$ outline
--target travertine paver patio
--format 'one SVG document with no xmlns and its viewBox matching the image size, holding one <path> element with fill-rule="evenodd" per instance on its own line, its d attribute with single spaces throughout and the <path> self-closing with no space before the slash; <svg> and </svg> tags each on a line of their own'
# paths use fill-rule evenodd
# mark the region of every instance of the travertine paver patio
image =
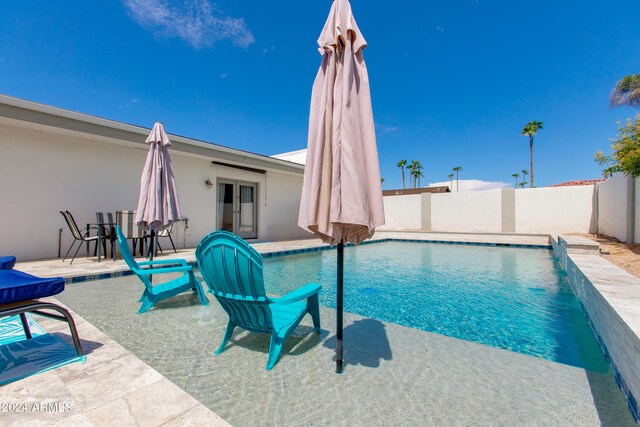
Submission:
<svg viewBox="0 0 640 427">
<path fill-rule="evenodd" d="M 226 422 L 195 399 L 81 317 L 72 312 L 87 359 L 86 363 L 74 363 L 0 387 L 0 402 L 4 405 L 0 417 L 0 426 L 127 426 L 132 425 L 161 426 L 178 426 L 195 425 L 228 426 Z M 49 332 L 57 334 L 72 344 L 66 323 L 43 318 L 34 314 L 34 319 Z M 59 304 L 54 297 L 45 299 Z M 47 409 L 38 409 L 48 403 Z"/>
</svg>

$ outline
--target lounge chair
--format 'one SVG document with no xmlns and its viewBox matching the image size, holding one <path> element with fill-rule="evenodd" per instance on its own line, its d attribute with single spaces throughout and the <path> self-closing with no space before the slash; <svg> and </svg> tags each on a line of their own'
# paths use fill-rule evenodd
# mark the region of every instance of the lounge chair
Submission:
<svg viewBox="0 0 640 427">
<path fill-rule="evenodd" d="M 64 290 L 64 279 L 60 277 L 48 278 L 37 277 L 14 269 L 15 257 L 0 257 L 0 319 L 3 326 L 7 325 L 6 319 L 11 316 L 18 316 L 22 332 L 12 336 L 0 336 L 0 367 L 0 385 L 13 381 L 75 361 L 84 361 L 85 359 L 73 318 L 67 309 L 55 303 L 40 301 L 36 299 L 56 295 Z M 43 333 L 33 334 L 27 314 L 32 313 L 53 319 L 65 321 L 69 327 L 75 349 L 71 348 L 59 336 Z"/>
<path fill-rule="evenodd" d="M 126 239 L 118 225 L 116 230 L 120 251 L 123 258 L 131 270 L 145 284 L 145 289 L 139 301 L 143 303 L 138 312 L 140 314 L 144 313 L 150 309 L 156 302 L 176 295 L 189 290 L 195 290 L 202 305 L 208 305 L 208 301 L 204 293 L 201 283 L 197 280 L 193 271 L 193 267 L 189 266 L 184 259 L 171 259 L 151 261 L 136 262 L 130 252 Z M 184 273 L 179 277 L 160 284 L 153 284 L 148 276 L 169 273 Z M 159 269 L 153 267 L 165 265 Z"/>
<path fill-rule="evenodd" d="M 271 370 L 277 361 L 285 341 L 307 313 L 311 314 L 316 331 L 320 332 L 320 323 L 318 293 L 322 289 L 319 284 L 308 284 L 280 298 L 271 298 L 266 295 L 263 277 L 263 257 L 239 237 L 226 231 L 218 231 L 209 235 L 202 240 L 196 250 L 197 263 L 210 292 L 215 296 L 229 316 L 229 320 L 224 337 L 216 355 L 223 351 L 231 337 L 236 326 L 255 333 L 271 333 L 270 349 L 266 369 Z"/>
</svg>

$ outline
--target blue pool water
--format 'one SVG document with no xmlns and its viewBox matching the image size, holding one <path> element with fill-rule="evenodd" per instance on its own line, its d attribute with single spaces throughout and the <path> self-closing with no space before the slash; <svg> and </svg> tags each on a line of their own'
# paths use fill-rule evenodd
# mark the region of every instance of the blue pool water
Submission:
<svg viewBox="0 0 640 427">
<path fill-rule="evenodd" d="M 521 248 L 398 242 L 387 242 L 345 248 L 345 280 L 344 309 L 348 312 L 547 359 L 561 363 L 602 372 L 607 369 L 603 355 L 564 274 L 555 261 L 550 250 Z M 320 251 L 293 255 L 264 258 L 266 292 L 282 295 L 308 282 L 322 283 L 321 304 L 335 309 L 336 289 L 336 251 Z"/>
</svg>

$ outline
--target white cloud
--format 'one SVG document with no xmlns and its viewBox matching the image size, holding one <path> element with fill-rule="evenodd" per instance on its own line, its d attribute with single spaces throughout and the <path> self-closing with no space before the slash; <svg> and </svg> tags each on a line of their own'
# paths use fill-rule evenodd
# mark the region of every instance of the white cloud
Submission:
<svg viewBox="0 0 640 427">
<path fill-rule="evenodd" d="M 382 133 L 390 133 L 399 131 L 397 126 L 392 126 L 376 125 L 376 128 Z"/>
<path fill-rule="evenodd" d="M 475 180 L 459 180 L 459 192 L 477 191 L 490 190 L 494 189 L 509 188 L 513 187 L 512 184 L 504 182 L 498 181 L 489 181 Z M 450 181 L 446 181 L 442 182 L 430 183 L 429 182 L 428 187 L 442 186 L 450 186 Z M 456 190 L 456 180 L 454 176 L 453 183 L 453 187 L 450 189 L 455 192 Z"/>
<path fill-rule="evenodd" d="M 263 49 L 262 54 L 265 55 L 269 53 L 274 51 L 275 50 L 275 46 L 273 45 L 270 46 Z"/>
<path fill-rule="evenodd" d="M 217 42 L 223 40 L 230 40 L 234 45 L 246 48 L 256 40 L 242 18 L 232 18 L 225 15 L 216 5 L 207 0 L 193 0 L 189 3 L 176 0 L 124 0 L 125 9 L 130 16 L 141 26 L 156 35 L 167 37 L 179 37 L 197 49 L 212 46 Z"/>
</svg>

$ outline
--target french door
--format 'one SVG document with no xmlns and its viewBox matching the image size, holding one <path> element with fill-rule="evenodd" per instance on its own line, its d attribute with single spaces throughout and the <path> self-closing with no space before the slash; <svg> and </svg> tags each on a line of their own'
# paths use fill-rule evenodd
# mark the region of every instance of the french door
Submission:
<svg viewBox="0 0 640 427">
<path fill-rule="evenodd" d="M 216 228 L 219 230 L 226 230 L 238 235 L 246 239 L 257 238 L 257 184 L 245 182 L 228 180 L 218 180 L 217 189 L 217 220 Z"/>
</svg>

